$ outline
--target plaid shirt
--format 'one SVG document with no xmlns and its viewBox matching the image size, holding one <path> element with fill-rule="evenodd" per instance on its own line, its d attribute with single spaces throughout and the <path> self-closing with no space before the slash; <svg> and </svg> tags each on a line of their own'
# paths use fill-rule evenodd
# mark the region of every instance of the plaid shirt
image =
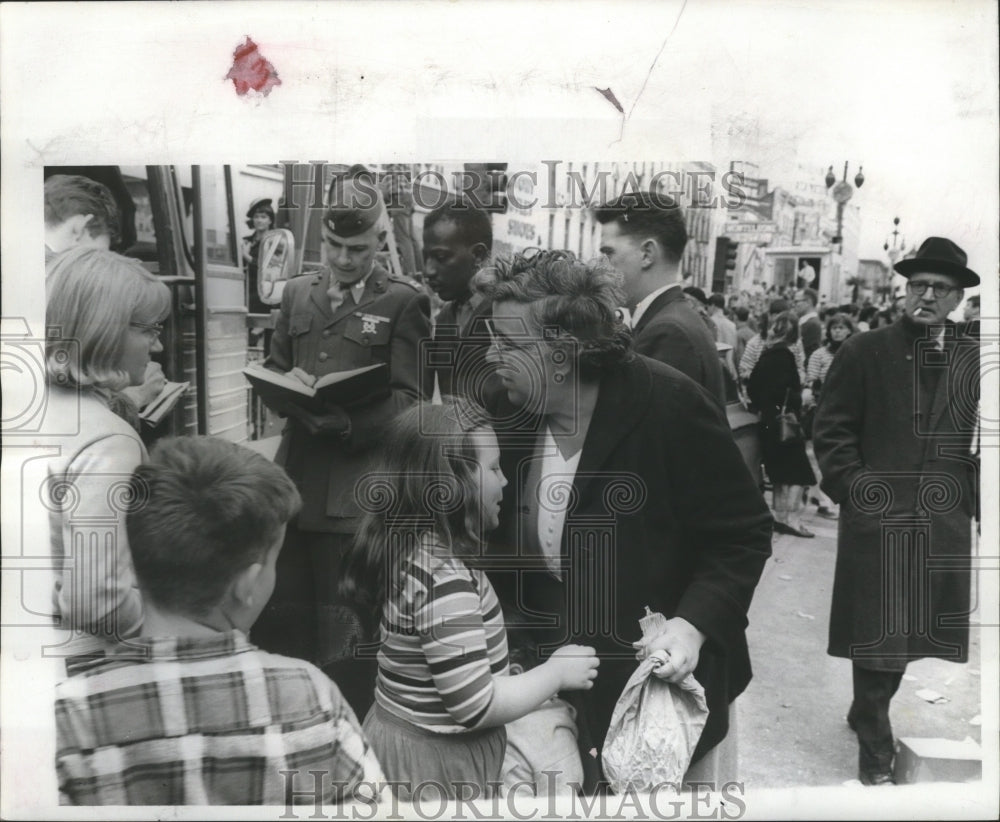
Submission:
<svg viewBox="0 0 1000 822">
<path fill-rule="evenodd" d="M 321 801 L 334 804 L 351 798 L 355 784 L 382 781 L 381 769 L 351 710 L 334 683 L 308 662 L 265 653 L 254 646 L 237 630 L 208 637 L 180 638 L 143 638 L 109 652 L 105 658 L 75 662 L 56 690 L 57 765 L 61 803 L 89 805 L 280 804 Z M 137 658 L 134 643 L 149 646 L 149 657 Z"/>
</svg>

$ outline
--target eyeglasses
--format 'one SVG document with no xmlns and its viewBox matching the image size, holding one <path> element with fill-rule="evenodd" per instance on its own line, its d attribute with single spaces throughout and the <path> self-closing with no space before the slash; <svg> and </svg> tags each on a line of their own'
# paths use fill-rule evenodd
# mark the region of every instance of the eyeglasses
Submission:
<svg viewBox="0 0 1000 822">
<path fill-rule="evenodd" d="M 908 281 L 906 286 L 908 291 L 917 296 L 922 296 L 927 292 L 928 288 L 932 289 L 933 296 L 938 299 L 945 299 L 960 288 L 942 283 L 930 283 L 922 281 Z"/>
<path fill-rule="evenodd" d="M 151 324 L 135 322 L 130 322 L 129 326 L 149 333 L 154 339 L 158 339 L 164 329 L 163 325 L 159 323 L 153 323 Z"/>
</svg>

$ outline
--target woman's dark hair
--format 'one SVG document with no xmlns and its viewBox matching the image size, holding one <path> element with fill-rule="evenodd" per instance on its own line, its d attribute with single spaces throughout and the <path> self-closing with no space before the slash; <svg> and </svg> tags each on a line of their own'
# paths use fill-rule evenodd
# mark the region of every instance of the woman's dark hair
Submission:
<svg viewBox="0 0 1000 822">
<path fill-rule="evenodd" d="M 856 327 L 850 316 L 840 313 L 835 313 L 827 319 L 825 330 L 825 338 L 827 343 L 832 342 L 831 329 L 835 326 L 842 326 L 847 328 L 852 336 L 856 331 Z"/>
<path fill-rule="evenodd" d="M 253 209 L 250 213 L 246 221 L 246 225 L 250 228 L 255 228 L 253 218 L 257 213 L 262 213 L 267 214 L 270 219 L 270 228 L 274 228 L 276 220 L 276 216 L 272 207 L 268 204 L 261 204 Z"/>
<path fill-rule="evenodd" d="M 878 310 L 874 305 L 866 305 L 860 309 L 858 316 L 859 321 L 870 322 L 875 316 Z"/>
<path fill-rule="evenodd" d="M 773 332 L 774 338 L 774 344 L 792 345 L 798 340 L 799 334 L 798 318 L 792 311 L 786 311 L 771 318 L 770 317 L 768 332 L 769 337 Z"/>
<path fill-rule="evenodd" d="M 605 370 L 616 367 L 631 355 L 631 333 L 622 323 L 618 309 L 624 302 L 620 275 L 604 261 L 584 262 L 568 251 L 545 251 L 529 249 L 524 252 L 497 258 L 492 266 L 482 269 L 472 278 L 473 286 L 496 304 L 504 301 L 527 305 L 540 335 L 551 330 L 570 335 L 581 347 L 579 358 L 580 377 L 586 381 L 596 381 Z"/>
<path fill-rule="evenodd" d="M 398 590 L 402 569 L 423 536 L 432 535 L 436 543 L 473 566 L 481 556 L 484 526 L 480 501 L 479 457 L 474 434 L 493 431 L 484 409 L 464 399 L 449 398 L 442 404 L 420 403 L 402 412 L 391 422 L 382 441 L 373 471 L 362 477 L 355 489 L 355 498 L 364 512 L 356 537 L 343 562 L 338 585 L 341 596 L 359 609 L 370 633 L 378 623 L 386 596 Z"/>
</svg>

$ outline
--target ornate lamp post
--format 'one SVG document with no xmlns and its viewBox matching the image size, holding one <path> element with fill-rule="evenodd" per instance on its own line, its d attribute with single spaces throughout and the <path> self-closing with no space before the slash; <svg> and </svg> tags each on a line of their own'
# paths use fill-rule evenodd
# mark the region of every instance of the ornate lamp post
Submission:
<svg viewBox="0 0 1000 822">
<path fill-rule="evenodd" d="M 898 227 L 900 221 L 900 217 L 894 217 L 893 222 L 894 228 L 892 232 L 892 242 L 891 247 L 887 238 L 883 247 L 887 254 L 890 262 L 889 272 L 885 286 L 885 296 L 889 297 L 892 293 L 891 285 L 894 271 L 894 266 L 904 251 L 905 239 L 899 240 L 900 234 Z"/>
<path fill-rule="evenodd" d="M 863 167 L 859 165 L 859 170 L 854 179 L 854 187 L 847 182 L 848 162 L 844 162 L 843 180 L 837 182 L 831 164 L 825 177 L 825 183 L 828 190 L 832 189 L 831 195 L 837 204 L 837 233 L 831 242 L 838 244 L 840 254 L 843 250 L 843 243 L 842 228 L 844 207 L 854 194 L 854 188 L 860 188 L 864 182 Z"/>
</svg>

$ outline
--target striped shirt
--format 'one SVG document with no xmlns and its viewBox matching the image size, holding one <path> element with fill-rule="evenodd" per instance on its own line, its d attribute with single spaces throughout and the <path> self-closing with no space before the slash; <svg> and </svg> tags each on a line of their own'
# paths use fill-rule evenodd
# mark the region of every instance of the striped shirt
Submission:
<svg viewBox="0 0 1000 822">
<path fill-rule="evenodd" d="M 812 389 L 814 382 L 819 381 L 821 385 L 825 381 L 826 376 L 835 355 L 824 345 L 814 351 L 809 358 L 807 372 L 807 381 L 806 385 Z"/>
<path fill-rule="evenodd" d="M 494 591 L 483 570 L 471 569 L 429 537 L 422 538 L 402 568 L 399 589 L 387 598 L 381 622 L 381 647 L 378 654 L 379 670 L 375 695 L 378 705 L 412 724 L 435 733 L 458 733 L 478 727 L 486 715 L 493 699 L 493 676 L 508 673 L 507 643 L 502 611 Z"/>
<path fill-rule="evenodd" d="M 756 335 L 747 343 L 738 366 L 740 376 L 744 381 L 748 380 L 765 347 L 764 342 L 760 335 Z M 794 356 L 800 380 L 804 382 L 806 375 L 806 362 L 804 350 L 800 338 L 788 347 Z"/>
<path fill-rule="evenodd" d="M 200 805 L 206 804 L 271 805 L 344 801 L 359 783 L 383 780 L 381 770 L 350 708 L 333 682 L 308 662 L 261 652 L 237 630 L 206 637 L 137 639 L 99 659 L 69 664 L 70 676 L 56 688 L 57 768 L 61 803 L 84 805 Z M 137 658 L 134 646 L 147 645 L 150 654 Z"/>
</svg>

